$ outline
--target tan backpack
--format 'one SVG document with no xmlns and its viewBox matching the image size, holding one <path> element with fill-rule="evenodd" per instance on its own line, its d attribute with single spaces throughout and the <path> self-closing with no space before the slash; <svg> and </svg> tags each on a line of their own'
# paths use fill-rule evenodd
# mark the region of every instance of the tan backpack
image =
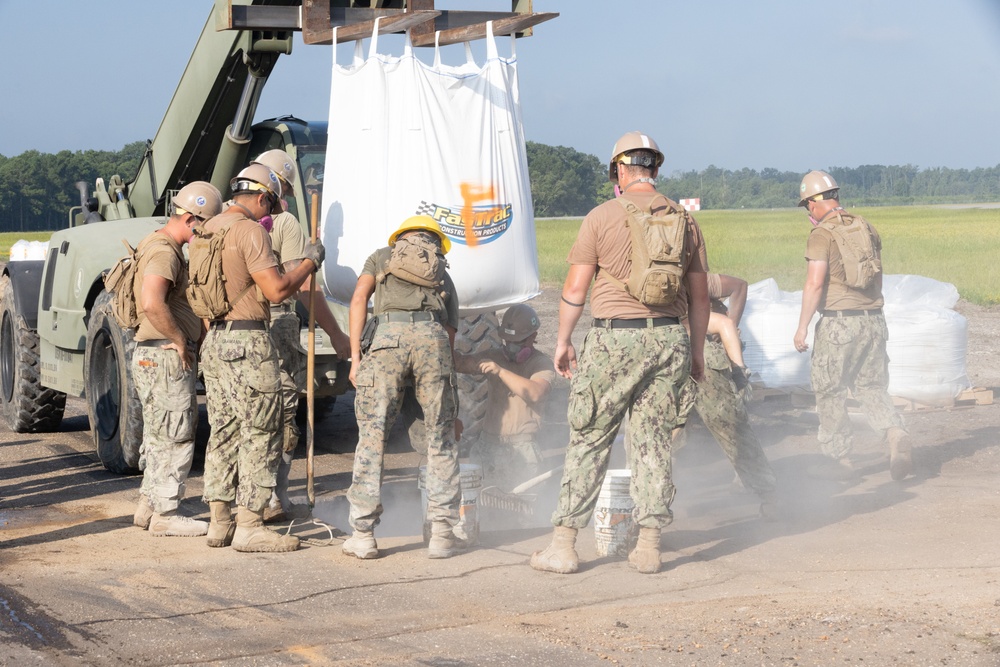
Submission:
<svg viewBox="0 0 1000 667">
<path fill-rule="evenodd" d="M 194 313 L 202 319 L 215 320 L 222 318 L 245 296 L 254 285 L 252 281 L 230 304 L 225 287 L 226 279 L 223 272 L 222 261 L 222 252 L 228 226 L 210 233 L 203 226 L 193 228 L 193 235 L 189 242 L 189 282 L 186 292 L 187 299 Z"/>
<path fill-rule="evenodd" d="M 137 248 L 133 248 L 125 238 L 121 240 L 128 254 L 118 260 L 104 276 L 104 285 L 106 291 L 113 294 L 111 302 L 112 315 L 122 328 L 133 329 L 139 326 L 138 308 L 135 291 L 135 282 L 137 266 L 141 257 L 153 243 L 147 244 L 142 253 L 137 252 Z M 163 242 L 169 245 L 165 238 Z"/>
<path fill-rule="evenodd" d="M 819 226 L 831 232 L 841 254 L 846 276 L 845 283 L 849 287 L 863 290 L 869 287 L 882 271 L 881 260 L 876 250 L 874 240 L 875 234 L 868 222 L 861 217 L 837 212 L 837 216 L 843 224 L 836 224 L 832 222 L 822 222 Z"/>
<path fill-rule="evenodd" d="M 444 285 L 445 272 L 448 267 L 447 262 L 437 245 L 422 238 L 418 235 L 410 235 L 397 239 L 391 250 L 382 275 L 391 274 L 405 281 L 426 287 L 437 288 Z"/>
<path fill-rule="evenodd" d="M 670 206 L 667 212 L 656 215 L 642 211 L 632 202 L 623 197 L 617 199 L 628 215 L 626 222 L 631 236 L 631 266 L 628 278 L 623 282 L 606 273 L 606 278 L 645 305 L 652 307 L 664 307 L 674 302 L 682 289 L 687 232 L 689 217 L 686 211 Z"/>
</svg>

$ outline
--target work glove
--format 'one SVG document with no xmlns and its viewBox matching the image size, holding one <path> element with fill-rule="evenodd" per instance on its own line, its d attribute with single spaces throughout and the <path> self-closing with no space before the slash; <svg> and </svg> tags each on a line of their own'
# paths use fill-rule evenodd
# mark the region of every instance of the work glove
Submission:
<svg viewBox="0 0 1000 667">
<path fill-rule="evenodd" d="M 305 249 L 303 257 L 305 259 L 311 260 L 318 271 L 325 257 L 325 248 L 319 240 L 309 242 Z"/>
</svg>

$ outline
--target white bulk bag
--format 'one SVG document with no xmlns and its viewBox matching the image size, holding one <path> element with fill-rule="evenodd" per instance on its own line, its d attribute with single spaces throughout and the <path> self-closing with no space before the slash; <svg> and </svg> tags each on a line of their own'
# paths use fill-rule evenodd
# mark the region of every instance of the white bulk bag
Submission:
<svg viewBox="0 0 1000 667">
<path fill-rule="evenodd" d="M 323 269 L 327 292 L 336 301 L 348 303 L 365 260 L 375 249 L 385 246 L 391 233 L 408 217 L 423 213 L 436 219 L 454 243 L 447 257 L 463 314 L 496 310 L 528 299 L 540 293 L 533 211 L 520 109 L 515 57 L 500 59 L 489 25 L 485 66 L 477 67 L 466 44 L 466 63 L 460 66 L 441 65 L 438 46 L 431 66 L 414 57 L 408 38 L 402 58 L 377 54 L 377 31 L 372 37 L 368 57 L 363 59 L 360 41 L 356 42 L 354 63 L 347 67 L 338 66 L 335 54 L 332 76 L 328 143 L 323 190 L 322 237 L 327 253 Z"/>
<path fill-rule="evenodd" d="M 952 309 L 958 300 L 958 293 L 953 285 L 925 277 L 912 275 L 886 275 L 883 283 L 884 309 L 889 335 L 886 351 L 889 357 L 890 394 L 932 405 L 947 405 L 970 384 L 966 372 L 967 320 Z M 748 367 L 754 371 L 754 380 L 762 382 L 766 387 L 810 389 L 810 352 L 800 354 L 794 350 L 793 339 L 800 313 L 802 292 L 782 292 L 772 278 L 750 285 L 741 330 L 746 346 L 744 357 Z M 818 316 L 814 316 L 807 339 L 811 351 L 815 326 Z"/>
</svg>

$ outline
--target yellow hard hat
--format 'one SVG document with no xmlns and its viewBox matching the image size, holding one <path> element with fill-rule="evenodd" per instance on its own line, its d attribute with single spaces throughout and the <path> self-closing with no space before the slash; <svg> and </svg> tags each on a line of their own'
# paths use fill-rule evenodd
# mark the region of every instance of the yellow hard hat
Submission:
<svg viewBox="0 0 1000 667">
<path fill-rule="evenodd" d="M 431 232 L 437 235 L 441 241 L 442 252 L 447 254 L 451 247 L 451 241 L 442 231 L 438 222 L 429 216 L 423 215 L 416 215 L 406 219 L 397 230 L 390 235 L 388 242 L 390 246 L 394 245 L 398 237 L 403 233 L 414 230 L 423 230 Z"/>
</svg>

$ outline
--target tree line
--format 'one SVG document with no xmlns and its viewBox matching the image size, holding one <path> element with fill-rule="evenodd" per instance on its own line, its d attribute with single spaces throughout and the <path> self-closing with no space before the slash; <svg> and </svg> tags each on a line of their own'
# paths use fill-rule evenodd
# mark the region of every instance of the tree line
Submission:
<svg viewBox="0 0 1000 667">
<path fill-rule="evenodd" d="M 62 151 L 54 154 L 29 151 L 10 158 L 0 155 L 0 231 L 51 231 L 67 227 L 69 209 L 81 203 L 75 183 L 84 180 L 92 190 L 96 178 L 120 174 L 127 182 L 137 170 L 145 148 L 144 142 L 133 142 L 116 151 Z M 841 186 L 844 200 L 851 205 L 893 205 L 1000 202 L 1000 167 L 965 169 L 934 168 L 920 169 L 914 166 L 863 165 L 858 167 L 832 167 L 828 169 Z M 612 187 L 607 178 L 607 165 L 601 158 L 566 147 L 527 142 L 527 157 L 535 214 L 539 217 L 580 216 L 612 196 Z M 797 204 L 801 173 L 768 168 L 731 170 L 710 166 L 702 170 L 659 175 L 657 188 L 672 199 L 700 197 L 702 209 L 783 208 Z"/>
</svg>

